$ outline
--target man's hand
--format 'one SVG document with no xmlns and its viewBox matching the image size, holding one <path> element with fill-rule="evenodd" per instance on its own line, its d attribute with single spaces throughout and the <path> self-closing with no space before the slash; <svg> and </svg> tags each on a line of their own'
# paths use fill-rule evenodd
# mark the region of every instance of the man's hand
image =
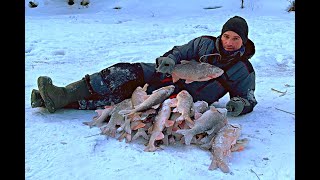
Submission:
<svg viewBox="0 0 320 180">
<path fill-rule="evenodd" d="M 171 74 L 175 65 L 175 61 L 172 59 L 168 57 L 159 57 L 158 59 L 157 57 L 158 65 L 160 65 L 156 68 L 157 72 L 166 73 Z"/>
<path fill-rule="evenodd" d="M 250 104 L 246 99 L 239 97 L 235 97 L 231 98 L 229 102 L 226 105 L 226 109 L 228 110 L 228 114 L 232 116 L 239 116 L 240 114 L 243 110 L 246 105 L 250 105 Z"/>
</svg>

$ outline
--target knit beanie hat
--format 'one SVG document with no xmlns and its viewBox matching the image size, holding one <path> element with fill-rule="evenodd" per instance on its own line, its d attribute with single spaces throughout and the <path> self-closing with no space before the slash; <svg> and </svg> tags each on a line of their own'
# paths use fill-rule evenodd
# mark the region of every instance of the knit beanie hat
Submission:
<svg viewBox="0 0 320 180">
<path fill-rule="evenodd" d="M 241 38 L 243 42 L 243 44 L 246 44 L 248 37 L 248 27 L 247 23 L 245 19 L 239 16 L 235 16 L 231 18 L 223 25 L 223 26 L 222 30 L 221 35 L 227 31 L 232 31 L 238 34 Z"/>
</svg>

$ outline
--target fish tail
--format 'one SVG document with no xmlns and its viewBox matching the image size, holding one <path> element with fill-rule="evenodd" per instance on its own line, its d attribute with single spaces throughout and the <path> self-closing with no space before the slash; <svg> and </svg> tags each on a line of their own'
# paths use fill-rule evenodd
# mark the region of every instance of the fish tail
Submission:
<svg viewBox="0 0 320 180">
<path fill-rule="evenodd" d="M 211 163 L 208 169 L 210 170 L 214 170 L 218 168 L 217 161 L 213 158 Z"/>
<path fill-rule="evenodd" d="M 226 163 L 227 162 L 222 161 L 220 162 L 218 162 L 218 166 L 222 172 L 227 173 L 231 172 L 230 171 L 230 169 Z"/>
<path fill-rule="evenodd" d="M 185 116 L 185 120 L 191 124 L 192 125 L 194 125 L 194 121 L 189 117 L 191 116 Z"/>
<path fill-rule="evenodd" d="M 180 78 L 180 77 L 173 73 L 171 74 L 173 83 L 177 82 Z"/>
</svg>

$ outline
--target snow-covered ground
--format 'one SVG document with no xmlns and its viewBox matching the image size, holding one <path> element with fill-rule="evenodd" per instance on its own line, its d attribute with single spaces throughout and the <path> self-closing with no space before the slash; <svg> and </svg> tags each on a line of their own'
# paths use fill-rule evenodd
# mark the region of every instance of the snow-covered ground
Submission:
<svg viewBox="0 0 320 180">
<path fill-rule="evenodd" d="M 295 12 L 289 13 L 285 11 L 289 4 L 288 0 L 246 0 L 244 9 L 240 9 L 241 1 L 237 0 L 161 0 L 91 0 L 88 7 L 82 7 L 79 0 L 72 6 L 67 5 L 66 0 L 37 0 L 38 8 L 30 8 L 25 0 L 25 142 L 25 178 L 29 180 L 50 179 L 163 179 L 267 179 L 295 179 L 295 19 Z M 256 72 L 256 88 L 255 95 L 258 103 L 252 113 L 238 117 L 228 117 L 230 123 L 240 123 L 243 127 L 241 138 L 248 138 L 250 142 L 244 151 L 232 153 L 229 165 L 231 173 L 226 174 L 218 169 L 213 171 L 208 170 L 211 160 L 209 151 L 205 151 L 194 145 L 170 145 L 161 150 L 153 152 L 144 152 L 144 140 L 138 140 L 128 143 L 105 136 L 90 136 L 100 133 L 100 128 L 90 128 L 81 122 L 90 121 L 96 113 L 92 110 L 80 110 L 62 109 L 53 114 L 42 108 L 31 108 L 30 103 L 31 89 L 37 89 L 37 78 L 43 75 L 51 77 L 55 85 L 63 86 L 80 79 L 86 74 L 92 74 L 118 62 L 154 62 L 156 58 L 169 50 L 176 45 L 181 45 L 196 37 L 203 35 L 219 36 L 223 23 L 235 14 L 244 17 L 249 25 L 249 38 L 255 43 L 256 53 L 250 60 Z M 218 105 L 224 106 L 229 99 L 228 94 L 220 100 Z M 203 9 L 216 6 L 222 6 L 216 9 Z M 283 94 L 276 91 L 287 92 Z"/>
</svg>

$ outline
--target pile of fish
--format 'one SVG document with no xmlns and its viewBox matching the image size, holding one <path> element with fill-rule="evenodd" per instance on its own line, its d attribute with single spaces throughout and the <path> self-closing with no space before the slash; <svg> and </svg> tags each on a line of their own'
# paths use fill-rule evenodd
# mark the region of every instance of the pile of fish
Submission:
<svg viewBox="0 0 320 180">
<path fill-rule="evenodd" d="M 172 85 L 163 87 L 156 90 L 149 94 L 145 93 L 149 84 L 145 84 L 144 87 L 137 87 L 130 98 L 123 101 L 117 104 L 107 106 L 103 109 L 95 110 L 97 114 L 92 121 L 83 123 L 91 127 L 100 127 L 101 134 L 116 138 L 121 142 L 124 138 L 126 142 L 130 142 L 138 138 L 144 138 L 147 142 L 144 151 L 151 152 L 161 149 L 161 147 L 177 143 L 177 142 L 188 145 L 193 144 L 198 145 L 199 147 L 210 151 L 212 155 L 212 161 L 209 170 L 213 170 L 219 167 L 224 173 L 231 172 L 227 164 L 232 151 L 237 151 L 242 150 L 248 141 L 245 139 L 239 139 L 241 132 L 241 126 L 238 124 L 230 124 L 227 119 L 227 112 L 225 108 L 216 108 L 213 106 L 209 106 L 207 102 L 203 101 L 193 102 L 192 96 L 185 90 L 180 91 L 175 98 L 169 98 L 173 92 L 175 87 Z"/>
</svg>

